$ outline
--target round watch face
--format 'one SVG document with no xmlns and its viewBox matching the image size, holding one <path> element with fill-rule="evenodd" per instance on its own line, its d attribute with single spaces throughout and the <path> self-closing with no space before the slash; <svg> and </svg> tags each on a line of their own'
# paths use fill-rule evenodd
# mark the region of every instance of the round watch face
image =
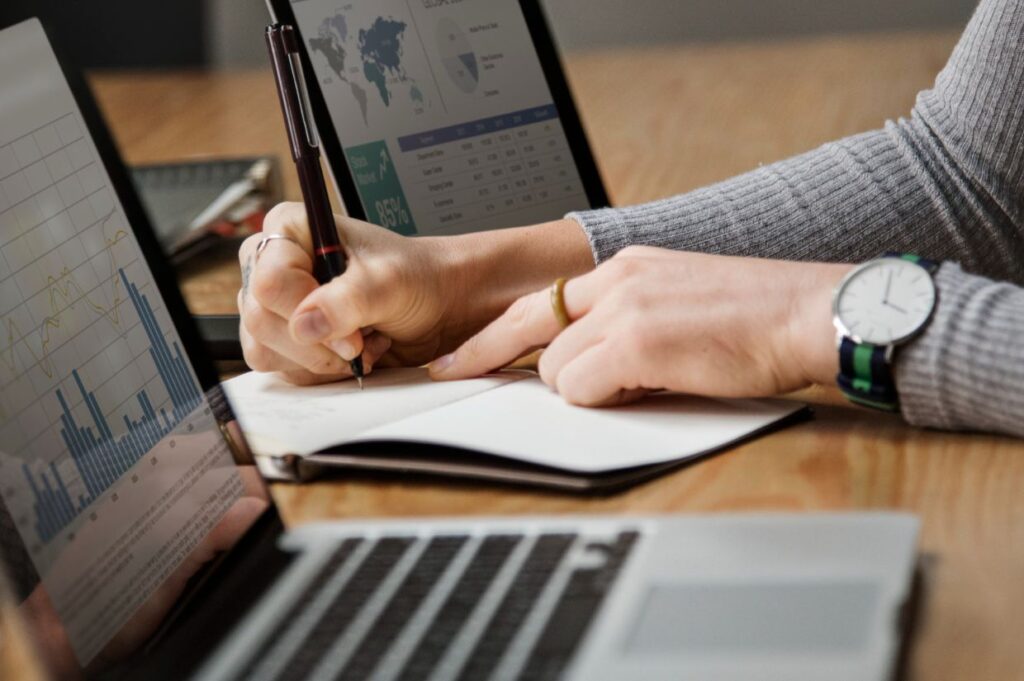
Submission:
<svg viewBox="0 0 1024 681">
<path fill-rule="evenodd" d="M 936 303 L 936 290 L 931 275 L 922 267 L 909 261 L 896 258 L 884 258 L 867 264 L 855 270 L 841 283 L 834 300 L 835 325 L 841 333 L 857 341 L 880 345 L 894 344 L 911 338 L 923 327 L 930 317 Z"/>
</svg>

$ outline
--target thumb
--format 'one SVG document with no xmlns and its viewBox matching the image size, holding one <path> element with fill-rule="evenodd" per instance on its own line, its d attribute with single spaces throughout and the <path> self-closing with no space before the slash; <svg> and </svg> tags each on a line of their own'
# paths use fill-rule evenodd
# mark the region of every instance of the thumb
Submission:
<svg viewBox="0 0 1024 681">
<path fill-rule="evenodd" d="M 365 289 L 342 276 L 316 289 L 298 305 L 289 322 L 289 331 L 294 341 L 302 345 L 324 344 L 341 357 L 350 360 L 362 354 L 364 345 L 361 329 L 371 327 L 374 321 L 369 317 L 370 303 Z"/>
</svg>

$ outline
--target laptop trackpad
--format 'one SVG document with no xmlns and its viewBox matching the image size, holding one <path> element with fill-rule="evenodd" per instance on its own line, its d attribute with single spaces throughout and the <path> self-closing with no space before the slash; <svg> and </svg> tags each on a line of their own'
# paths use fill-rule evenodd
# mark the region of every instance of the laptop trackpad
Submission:
<svg viewBox="0 0 1024 681">
<path fill-rule="evenodd" d="M 871 627 L 880 598 L 879 584 L 868 581 L 832 581 L 819 583 L 675 584 L 655 584 L 647 592 L 645 602 L 626 642 L 626 651 L 636 654 L 703 654 L 717 655 L 732 652 L 760 654 L 783 653 L 852 653 L 863 650 L 869 643 Z"/>
</svg>

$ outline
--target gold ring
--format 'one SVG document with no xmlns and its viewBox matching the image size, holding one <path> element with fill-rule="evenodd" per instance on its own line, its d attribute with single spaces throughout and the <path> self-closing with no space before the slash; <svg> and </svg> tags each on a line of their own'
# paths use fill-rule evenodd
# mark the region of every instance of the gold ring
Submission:
<svg viewBox="0 0 1024 681">
<path fill-rule="evenodd" d="M 556 318 L 562 329 L 567 328 L 572 322 L 567 311 L 564 298 L 564 291 L 567 280 L 563 277 L 554 282 L 551 288 L 550 298 L 552 308 Z"/>
<path fill-rule="evenodd" d="M 272 241 L 280 239 L 284 239 L 289 241 L 298 245 L 298 241 L 290 236 L 279 234 L 270 234 L 263 237 L 258 244 L 255 253 L 256 261 L 259 257 Z"/>
</svg>

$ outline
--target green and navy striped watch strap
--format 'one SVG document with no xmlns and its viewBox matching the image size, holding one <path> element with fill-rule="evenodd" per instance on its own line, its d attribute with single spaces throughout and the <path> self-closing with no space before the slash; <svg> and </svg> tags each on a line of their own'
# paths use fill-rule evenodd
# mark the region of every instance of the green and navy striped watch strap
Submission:
<svg viewBox="0 0 1024 681">
<path fill-rule="evenodd" d="M 865 343 L 857 343 L 845 336 L 840 342 L 840 372 L 837 379 L 840 388 L 847 397 L 855 403 L 881 410 L 896 411 L 899 405 L 898 396 L 890 367 L 886 355 L 886 348 Z"/>
</svg>

